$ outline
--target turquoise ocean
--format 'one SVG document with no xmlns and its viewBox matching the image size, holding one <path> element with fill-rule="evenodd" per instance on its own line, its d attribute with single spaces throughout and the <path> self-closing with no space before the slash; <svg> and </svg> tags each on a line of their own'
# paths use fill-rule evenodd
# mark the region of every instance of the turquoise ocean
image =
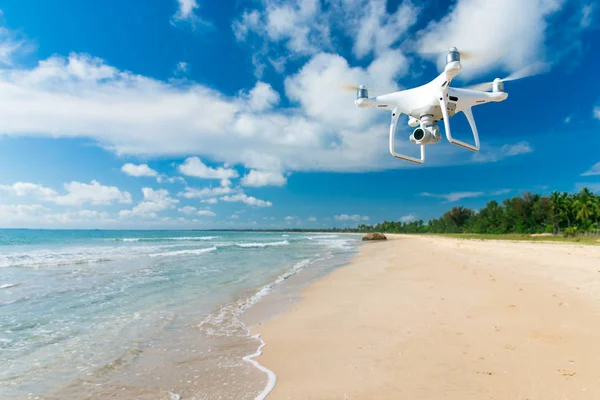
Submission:
<svg viewBox="0 0 600 400">
<path fill-rule="evenodd" d="M 261 367 L 254 358 L 265 343 L 248 329 L 286 309 L 302 286 L 347 262 L 356 251 L 359 237 L 352 235 L 242 232 L 58 230 L 0 230 L 0 399 L 92 399 L 100 398 L 139 399 L 252 399 L 264 397 L 274 382 L 273 372 Z"/>
</svg>

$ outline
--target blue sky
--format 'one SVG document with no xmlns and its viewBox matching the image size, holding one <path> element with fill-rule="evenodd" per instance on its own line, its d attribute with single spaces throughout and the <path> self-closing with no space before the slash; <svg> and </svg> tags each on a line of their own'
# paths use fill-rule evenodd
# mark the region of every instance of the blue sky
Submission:
<svg viewBox="0 0 600 400">
<path fill-rule="evenodd" d="M 600 6 L 592 0 L 538 0 L 374 1 L 359 0 L 233 1 L 177 0 L 83 1 L 4 0 L 0 9 L 0 226 L 55 228 L 263 228 L 352 226 L 386 220 L 429 220 L 457 204 L 479 209 L 492 199 L 500 199 L 526 192 L 576 191 L 584 185 L 600 192 L 600 81 L 595 78 L 600 66 Z M 444 51 L 451 46 L 473 51 L 476 57 L 463 61 L 463 72 L 452 82 L 455 87 L 501 78 L 532 63 L 544 63 L 548 68 L 544 74 L 505 83 L 508 100 L 473 108 L 481 140 L 479 154 L 451 145 L 444 139 L 428 148 L 425 164 L 415 165 L 393 158 L 388 151 L 389 111 L 355 108 L 355 93 L 339 90 L 343 84 L 367 84 L 372 96 L 424 84 L 442 71 Z M 412 129 L 402 115 L 397 133 L 398 150 L 417 155 L 418 148 L 407 140 Z M 467 141 L 471 133 L 462 113 L 451 119 L 454 134 Z"/>
</svg>

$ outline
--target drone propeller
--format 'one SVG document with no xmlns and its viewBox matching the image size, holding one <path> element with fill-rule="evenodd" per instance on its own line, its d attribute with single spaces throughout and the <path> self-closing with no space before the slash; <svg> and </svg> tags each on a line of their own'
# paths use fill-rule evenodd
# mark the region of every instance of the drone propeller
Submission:
<svg viewBox="0 0 600 400">
<path fill-rule="evenodd" d="M 415 53 L 421 56 L 425 56 L 427 58 L 438 58 L 446 55 L 452 48 L 452 47 L 447 48 L 443 48 L 439 47 L 429 51 L 416 51 Z M 463 50 L 460 48 L 456 48 L 460 55 L 461 61 L 469 61 L 486 56 L 486 55 L 479 51 L 473 50 Z"/>
<path fill-rule="evenodd" d="M 355 84 L 351 84 L 347 83 L 349 84 L 344 84 L 340 85 L 341 90 L 347 91 L 350 92 L 355 92 L 359 90 L 360 86 Z"/>
<path fill-rule="evenodd" d="M 515 72 L 500 80 L 501 82 L 517 80 L 520 79 L 537 75 L 542 74 L 548 71 L 548 65 L 544 63 L 534 63 L 523 68 Z M 493 89 L 493 81 L 491 82 L 486 82 L 468 86 L 465 88 L 474 90 L 487 91 Z"/>
</svg>

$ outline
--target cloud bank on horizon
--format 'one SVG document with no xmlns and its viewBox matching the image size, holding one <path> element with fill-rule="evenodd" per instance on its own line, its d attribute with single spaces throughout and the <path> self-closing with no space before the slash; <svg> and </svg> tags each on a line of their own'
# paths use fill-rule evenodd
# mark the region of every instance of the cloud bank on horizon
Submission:
<svg viewBox="0 0 600 400">
<path fill-rule="evenodd" d="M 0 182 L 0 193 L 14 199 L 29 199 L 33 204 L 8 204 L 0 208 L 0 219 L 27 224 L 49 214 L 49 225 L 59 220 L 86 223 L 101 220 L 109 225 L 134 218 L 177 224 L 219 215 L 208 208 L 214 204 L 235 203 L 255 208 L 270 208 L 274 202 L 247 194 L 250 189 L 284 187 L 293 173 L 312 172 L 355 173 L 411 168 L 389 156 L 387 146 L 389 114 L 355 109 L 352 95 L 338 89 L 346 83 L 361 83 L 382 92 L 406 88 L 398 82 L 422 82 L 430 80 L 423 70 L 442 67 L 444 52 L 450 46 L 471 50 L 480 55 L 467 62 L 459 79 L 469 81 L 489 78 L 490 74 L 507 75 L 537 61 L 554 67 L 575 51 L 564 44 L 576 45 L 584 33 L 596 26 L 596 8 L 593 3 L 564 0 L 503 1 L 459 0 L 433 19 L 426 4 L 405 0 L 391 7 L 384 0 L 326 0 L 264 1 L 241 7 L 225 27 L 203 14 L 210 4 L 193 0 L 173 0 L 174 12 L 169 18 L 175 29 L 183 23 L 213 27 L 210 31 L 190 34 L 220 35 L 249 54 L 255 79 L 231 93 L 188 76 L 195 66 L 186 62 L 174 62 L 176 77 L 164 80 L 110 64 L 107 60 L 80 51 L 37 59 L 32 42 L 10 28 L 0 27 L 0 135 L 15 138 L 85 139 L 121 158 L 130 159 L 119 168 L 124 175 L 184 186 L 172 194 L 167 187 L 142 187 L 140 199 L 134 207 L 100 215 L 88 210 L 43 213 L 50 204 L 75 206 L 133 204 L 131 193 L 92 179 L 90 183 L 73 181 L 64 185 L 65 194 L 33 182 Z M 439 147 L 426 167 L 489 163 L 534 152 L 532 144 L 521 140 L 491 146 L 474 155 L 453 147 Z M 174 176 L 152 167 L 151 160 L 185 158 L 176 165 Z M 361 214 L 344 214 L 337 210 L 330 214 L 336 221 L 365 221 Z M 459 193 L 460 198 L 479 196 L 479 191 Z M 598 108 L 589 107 L 598 119 Z M 198 187 L 198 182 L 209 182 L 209 186 Z M 439 195 L 450 201 L 456 196 Z M 193 199 L 193 205 L 180 204 Z M 410 147 L 406 140 L 400 146 Z"/>
</svg>

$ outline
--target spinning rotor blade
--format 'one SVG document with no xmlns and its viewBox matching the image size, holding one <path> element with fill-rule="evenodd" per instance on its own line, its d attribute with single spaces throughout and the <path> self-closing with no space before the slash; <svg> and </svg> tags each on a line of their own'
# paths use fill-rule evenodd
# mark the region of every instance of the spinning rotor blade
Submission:
<svg viewBox="0 0 600 400">
<path fill-rule="evenodd" d="M 355 92 L 359 90 L 359 85 L 351 84 L 343 84 L 341 85 L 340 86 L 341 90 L 347 91 L 351 91 Z"/>
<path fill-rule="evenodd" d="M 541 74 L 549 71 L 549 67 L 546 63 L 538 63 L 532 64 L 522 68 L 522 69 L 511 74 L 501 81 L 510 81 L 524 78 Z"/>
<path fill-rule="evenodd" d="M 504 78 L 500 79 L 503 82 L 516 80 L 525 78 L 545 73 L 549 70 L 549 66 L 544 63 L 534 63 L 523 68 L 511 74 Z M 487 91 L 493 88 L 493 81 L 491 82 L 486 82 L 468 86 L 464 88 L 474 90 Z"/>
</svg>

